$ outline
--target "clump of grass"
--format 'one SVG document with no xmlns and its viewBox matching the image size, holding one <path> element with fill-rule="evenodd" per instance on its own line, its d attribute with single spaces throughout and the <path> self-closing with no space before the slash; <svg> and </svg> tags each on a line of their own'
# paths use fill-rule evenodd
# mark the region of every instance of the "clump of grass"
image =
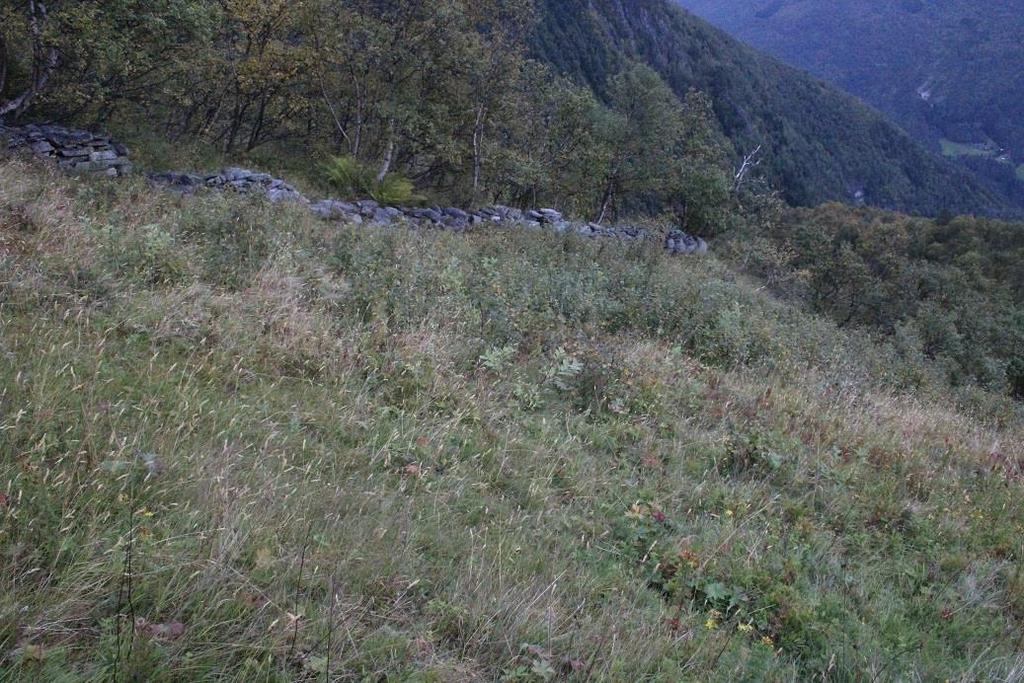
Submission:
<svg viewBox="0 0 1024 683">
<path fill-rule="evenodd" d="M 993 396 L 959 409 L 939 374 L 907 363 L 887 347 L 781 304 L 716 260 L 672 260 L 654 250 L 532 234 L 395 234 L 315 223 L 303 210 L 278 209 L 232 197 L 173 198 L 136 185 L 60 179 L 17 160 L 0 164 L 0 330 L 0 670 L 12 680 L 445 680 L 1012 680 L 1020 670 L 1023 428 L 1018 409 Z M 131 541 L 131 613 L 119 598 Z M 901 379 L 917 373 L 912 395 Z"/>
</svg>

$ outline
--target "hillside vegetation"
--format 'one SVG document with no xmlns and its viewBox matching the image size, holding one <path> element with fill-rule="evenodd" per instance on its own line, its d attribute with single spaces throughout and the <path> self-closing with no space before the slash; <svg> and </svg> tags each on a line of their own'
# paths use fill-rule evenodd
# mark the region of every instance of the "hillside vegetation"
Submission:
<svg viewBox="0 0 1024 683">
<path fill-rule="evenodd" d="M 537 40 L 537 51 L 556 67 L 602 92 L 607 79 L 631 59 L 652 67 L 681 97 L 694 88 L 709 95 L 719 125 L 731 141 L 737 159 L 760 147 L 763 153 L 762 171 L 789 202 L 810 207 L 825 201 L 864 202 L 877 206 L 933 216 L 945 210 L 955 213 L 998 214 L 1019 213 L 1024 197 L 1009 167 L 1010 183 L 1004 178 L 982 179 L 926 150 L 886 118 L 853 97 L 750 48 L 680 8 L 673 0 L 545 0 Z M 829 3 L 817 3 L 823 15 Z"/>
<path fill-rule="evenodd" d="M 869 204 L 921 214 L 958 213 L 1009 215 L 1024 211 L 1014 175 L 982 181 L 963 168 L 923 149 L 888 121 L 858 101 L 746 47 L 665 0 L 476 1 L 462 0 L 277 0 L 206 2 L 195 0 L 58 0 L 0 5 L 0 117 L 11 123 L 49 120 L 105 129 L 147 153 L 144 165 L 181 168 L 184 162 L 207 165 L 244 156 L 269 170 L 307 176 L 309 183 L 321 183 L 320 166 L 337 158 L 376 184 L 407 188 L 406 197 L 425 195 L 444 203 L 550 205 L 594 220 L 608 214 L 665 213 L 690 232 L 709 232 L 742 158 L 760 147 L 760 172 L 789 202 L 811 206 L 827 200 Z"/>
<path fill-rule="evenodd" d="M 18 159 L 0 163 L 0 677 L 6 680 L 288 681 L 299 680 L 545 681 L 556 680 L 1020 680 L 1024 615 L 1024 433 L 1020 406 L 980 389 L 954 390 L 930 359 L 906 357 L 892 342 L 801 312 L 715 258 L 671 259 L 655 248 L 497 230 L 455 234 L 359 228 L 315 221 L 308 212 L 227 196 L 177 197 L 131 181 L 69 180 Z"/>
<path fill-rule="evenodd" d="M 1019 37 L 1024 24 L 1024 1 L 1008 0 L 996 3 L 978 3 L 953 0 L 910 0 L 902 2 L 872 2 L 865 0 L 838 0 L 826 3 L 801 0 L 677 0 L 681 4 L 752 45 L 843 88 L 890 115 L 911 134 L 938 150 L 941 140 L 963 143 L 990 143 L 1008 153 L 1011 162 L 1024 162 L 1024 45 Z M 1002 168 L 995 162 L 984 164 L 974 160 L 971 165 L 990 174 L 1012 174 L 1012 166 Z"/>
<path fill-rule="evenodd" d="M 0 4 L 0 133 L 25 149 L 0 151 L 0 681 L 277 681 L 885 681 L 889 680 L 1022 681 L 1024 670 L 1024 225 L 953 214 L 1013 212 L 1011 195 L 928 153 L 856 100 L 749 50 L 664 0 L 543 2 L 496 0 L 57 0 Z M 933 219 L 830 203 L 829 198 L 937 214 Z M 12 125 L 49 120 L 102 132 Z"/>
<path fill-rule="evenodd" d="M 570 83 L 527 53 L 527 39 L 538 22 L 531 2 L 440 0 L 338 2 L 331 0 L 236 2 L 83 0 L 0 8 L 0 63 L 10 75 L 0 79 L 0 116 L 9 124 L 50 119 L 109 129 L 136 150 L 135 161 L 150 170 L 206 170 L 223 161 L 244 161 L 294 177 L 313 190 L 359 199 L 370 193 L 393 204 L 425 199 L 448 205 L 477 206 L 498 203 L 534 208 L 552 205 L 571 215 L 599 221 L 627 213 L 668 214 L 687 230 L 703 231 L 727 199 L 731 162 L 707 100 L 697 95 L 679 100 L 652 70 L 628 63 L 609 79 L 606 100 L 600 101 L 584 86 Z"/>
<path fill-rule="evenodd" d="M 964 217 L 927 220 L 875 210 L 826 205 L 813 209 L 786 209 L 766 220 L 742 224 L 718 247 L 748 271 L 766 280 L 777 294 L 828 316 L 842 327 L 866 329 L 890 337 L 903 357 L 925 359 L 944 369 L 947 379 L 955 385 L 976 384 L 1024 399 L 1024 225 Z"/>
</svg>

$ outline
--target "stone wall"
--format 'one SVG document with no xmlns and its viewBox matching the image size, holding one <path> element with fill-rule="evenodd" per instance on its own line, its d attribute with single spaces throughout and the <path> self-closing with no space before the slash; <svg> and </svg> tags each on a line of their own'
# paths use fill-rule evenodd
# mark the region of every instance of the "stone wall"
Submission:
<svg viewBox="0 0 1024 683">
<path fill-rule="evenodd" d="M 54 161 L 61 168 L 67 171 L 102 174 L 114 177 L 125 175 L 132 171 L 128 149 L 108 136 L 51 125 L 27 125 L 19 127 L 0 127 L 0 139 L 6 139 L 8 148 L 14 150 L 26 150 L 39 157 Z"/>
<path fill-rule="evenodd" d="M 400 227 L 414 229 L 438 229 L 459 232 L 474 229 L 497 228 L 528 230 L 544 230 L 598 239 L 614 239 L 627 242 L 660 239 L 659 235 L 641 227 L 623 224 L 611 226 L 568 220 L 556 209 L 521 210 L 499 205 L 469 211 L 454 207 L 387 207 L 370 200 L 350 202 L 333 199 L 311 201 L 285 181 L 265 173 L 239 168 L 228 168 L 218 173 L 205 175 L 175 172 L 148 174 L 149 179 L 158 185 L 183 194 L 193 194 L 199 191 L 230 191 L 263 197 L 272 202 L 296 202 L 307 206 L 315 215 L 324 220 L 379 227 Z M 0 128 L 0 138 L 6 138 L 8 147 L 15 150 L 24 150 L 56 162 L 60 168 L 70 171 L 102 174 L 115 177 L 130 173 L 132 168 L 126 148 L 108 136 L 50 125 L 27 125 L 20 127 Z M 663 247 L 672 254 L 705 254 L 708 250 L 707 242 L 673 229 L 663 239 Z"/>
<path fill-rule="evenodd" d="M 284 181 L 266 174 L 238 168 L 230 168 L 212 176 L 184 173 L 159 173 L 148 176 L 152 181 L 169 189 L 185 194 L 193 194 L 200 190 L 227 190 L 266 197 L 270 202 L 295 201 L 306 205 L 320 219 L 370 227 L 401 227 L 413 229 L 438 229 L 456 232 L 497 227 L 527 230 L 549 230 L 562 234 L 571 233 L 590 238 L 610 238 L 626 241 L 656 240 L 656 235 L 644 228 L 628 225 L 605 226 L 600 224 L 568 220 L 559 211 L 549 208 L 526 211 L 499 205 L 469 211 L 454 207 L 395 207 L 383 206 L 373 200 L 345 201 L 336 199 L 310 200 Z M 705 254 L 708 250 L 707 242 L 674 229 L 665 237 L 664 248 L 672 254 Z"/>
<path fill-rule="evenodd" d="M 283 180 L 273 177 L 269 174 L 251 171 L 239 168 L 228 168 L 216 174 L 206 175 L 173 172 L 148 174 L 150 180 L 171 190 L 185 194 L 193 194 L 201 189 L 230 190 L 242 193 L 262 195 L 272 202 L 293 201 L 308 203 L 307 199 L 292 186 Z"/>
</svg>

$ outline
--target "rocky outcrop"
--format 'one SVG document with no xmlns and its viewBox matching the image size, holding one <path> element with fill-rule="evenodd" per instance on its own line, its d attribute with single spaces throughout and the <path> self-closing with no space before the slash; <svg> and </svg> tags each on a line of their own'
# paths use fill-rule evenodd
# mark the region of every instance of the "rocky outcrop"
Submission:
<svg viewBox="0 0 1024 683">
<path fill-rule="evenodd" d="M 27 125 L 19 127 L 0 127 L 0 138 L 6 139 L 8 149 L 28 151 L 37 156 L 56 162 L 59 167 L 67 171 L 102 174 L 113 177 L 125 175 L 133 171 L 127 148 L 108 136 L 51 125 Z"/>
<path fill-rule="evenodd" d="M 672 230 L 666 235 L 665 244 L 666 249 L 674 254 L 692 255 L 696 254 L 701 255 L 708 253 L 708 245 L 706 241 L 700 238 L 691 236 L 684 232 L 679 230 Z"/>
<path fill-rule="evenodd" d="M 187 173 L 153 173 L 148 175 L 150 180 L 184 194 L 191 194 L 203 188 L 229 190 L 245 194 L 254 194 L 262 196 L 274 203 L 289 201 L 309 202 L 306 198 L 291 185 L 266 173 L 262 173 L 240 168 L 227 168 L 217 174 L 209 175 L 199 175 Z"/>
</svg>

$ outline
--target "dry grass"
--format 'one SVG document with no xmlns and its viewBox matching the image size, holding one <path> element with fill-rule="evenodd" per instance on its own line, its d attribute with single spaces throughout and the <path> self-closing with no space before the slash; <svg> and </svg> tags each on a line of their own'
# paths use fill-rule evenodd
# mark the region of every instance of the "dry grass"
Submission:
<svg viewBox="0 0 1024 683">
<path fill-rule="evenodd" d="M 1023 436 L 1019 408 L 992 398 L 970 414 L 942 384 L 928 382 L 912 395 L 892 377 L 930 377 L 878 346 L 776 303 L 715 260 L 691 261 L 555 238 L 495 233 L 467 237 L 363 231 L 313 222 L 304 214 L 223 198 L 175 199 L 138 186 L 67 180 L 13 159 L 0 166 L 0 668 L 9 680 L 634 680 L 1021 680 Z"/>
</svg>

